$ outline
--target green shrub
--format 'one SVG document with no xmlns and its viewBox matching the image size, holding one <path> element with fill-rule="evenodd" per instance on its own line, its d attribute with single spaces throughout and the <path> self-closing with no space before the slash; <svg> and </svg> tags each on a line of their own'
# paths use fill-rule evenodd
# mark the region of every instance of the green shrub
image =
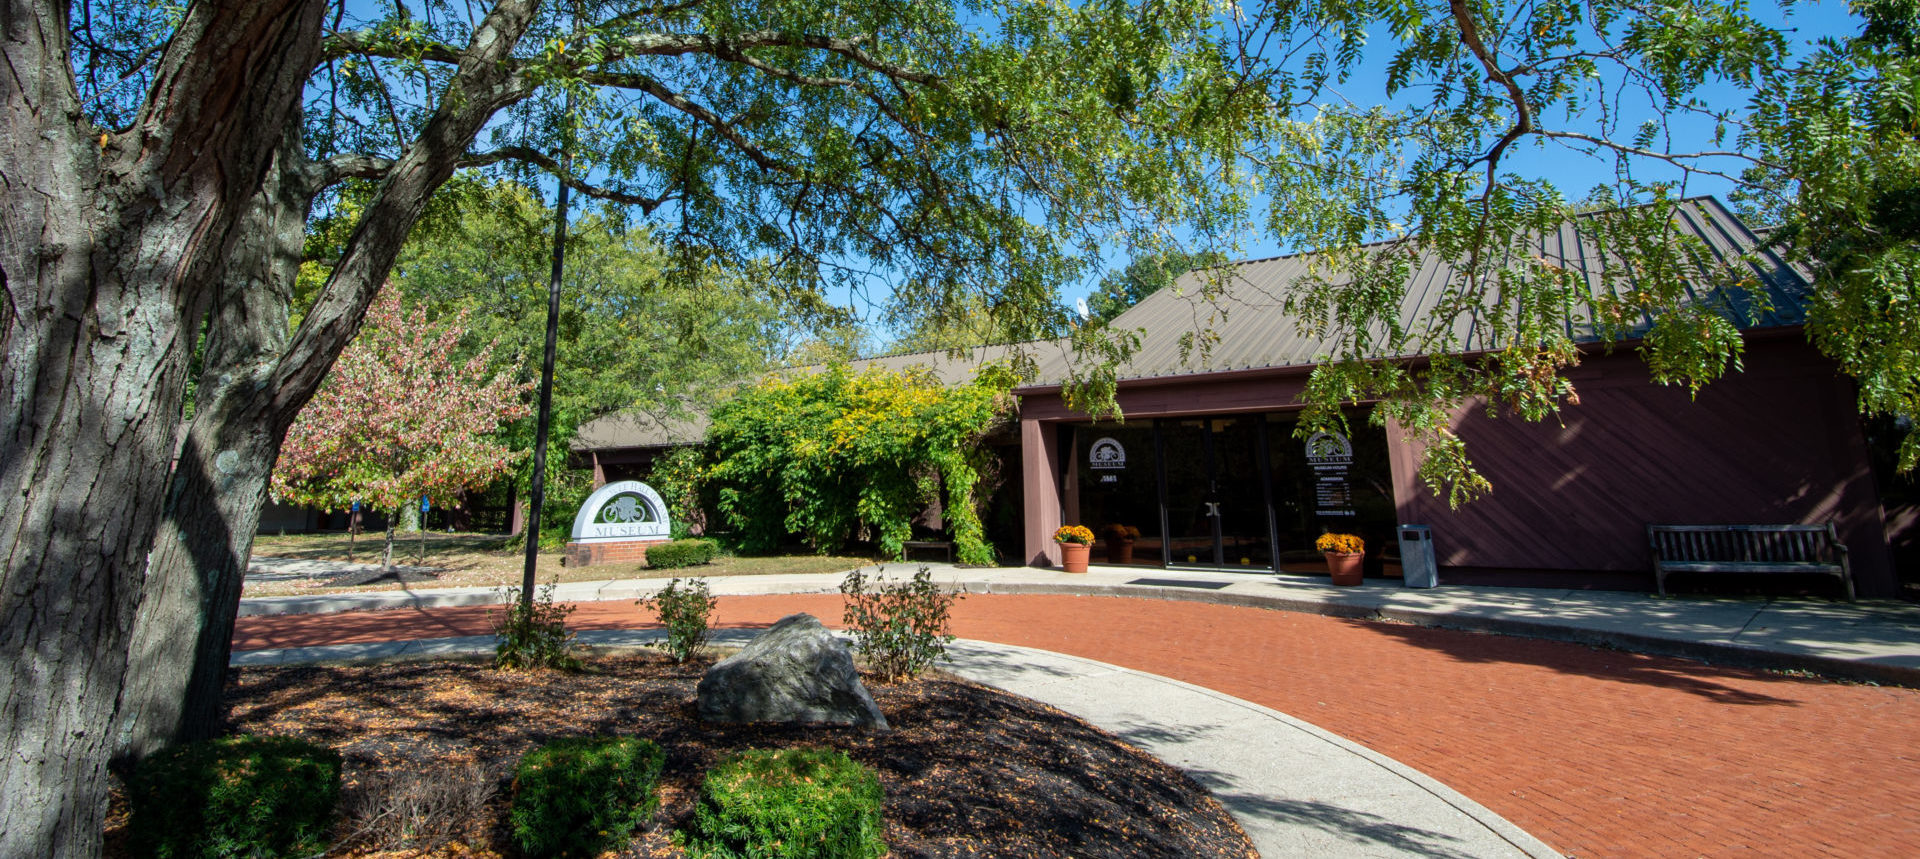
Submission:
<svg viewBox="0 0 1920 859">
<path fill-rule="evenodd" d="M 636 605 L 654 610 L 667 632 L 667 639 L 660 644 L 675 661 L 684 663 L 704 650 L 709 638 L 711 618 L 717 604 L 703 578 L 688 579 L 683 587 L 681 579 L 675 578 L 655 596 L 637 600 Z"/>
<path fill-rule="evenodd" d="M 163 750 L 141 763 L 127 780 L 131 844 L 135 855 L 179 859 L 206 857 L 268 857 L 312 855 L 324 848 L 327 829 L 340 793 L 341 756 L 330 749 L 291 737 L 242 736 L 192 743 Z"/>
<path fill-rule="evenodd" d="M 961 598 L 962 592 L 945 592 L 931 581 L 929 569 L 923 565 L 911 579 L 904 581 L 876 577 L 870 581 L 863 570 L 854 570 L 839 586 L 846 599 L 843 622 L 857 637 L 857 649 L 868 660 L 869 668 L 889 681 L 916 675 L 944 656 L 947 646 L 955 637 L 949 633 L 949 613 L 954 602 Z"/>
<path fill-rule="evenodd" d="M 525 608 L 520 604 L 518 588 L 507 587 L 505 608 L 495 619 L 496 645 L 495 668 L 509 670 L 527 670 L 543 668 L 577 670 L 582 663 L 571 651 L 574 636 L 566 627 L 566 617 L 575 610 L 572 605 L 556 605 L 553 601 L 555 583 L 551 582 L 542 587 L 537 597 Z"/>
<path fill-rule="evenodd" d="M 662 750 L 650 740 L 627 737 L 598 737 L 557 739 L 522 756 L 516 768 L 509 822 L 514 843 L 528 856 L 592 856 L 617 847 L 648 819 L 658 802 L 656 788 L 666 758 Z"/>
<path fill-rule="evenodd" d="M 738 532 L 743 549 L 750 555 L 771 552 L 793 535 L 820 553 L 832 553 L 865 532 L 885 556 L 897 557 L 912 535 L 914 519 L 935 499 L 941 500 L 945 522 L 962 563 L 991 564 L 993 551 L 985 541 L 978 494 L 998 460 L 983 440 L 1013 412 L 1016 375 L 1008 364 L 992 363 L 982 366 L 971 383 L 949 385 L 924 367 L 897 371 L 873 367 L 858 372 L 838 363 L 818 372 L 767 376 L 713 409 L 704 448 L 708 465 L 700 472 L 702 497 L 710 497 L 718 519 L 711 524 Z"/>
<path fill-rule="evenodd" d="M 705 539 L 686 539 L 673 541 L 650 547 L 646 550 L 647 566 L 652 569 L 676 569 L 709 563 L 717 555 L 718 547 L 714 541 Z"/>
<path fill-rule="evenodd" d="M 691 855 L 716 859 L 775 856 L 796 859 L 876 859 L 887 854 L 881 815 L 883 793 L 875 773 L 839 752 L 819 749 L 748 750 L 722 760 L 705 776 L 687 840 Z"/>
</svg>

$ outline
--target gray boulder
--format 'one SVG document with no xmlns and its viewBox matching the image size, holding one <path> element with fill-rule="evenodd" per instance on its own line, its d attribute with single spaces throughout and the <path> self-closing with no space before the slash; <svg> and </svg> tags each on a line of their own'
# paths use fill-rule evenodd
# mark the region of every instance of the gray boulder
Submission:
<svg viewBox="0 0 1920 859">
<path fill-rule="evenodd" d="M 782 618 L 735 655 L 716 664 L 706 672 L 697 688 L 698 712 L 704 721 L 729 723 L 764 722 L 797 722 L 889 728 L 887 721 L 859 679 L 848 645 L 828 631 L 816 617 L 802 613 Z"/>
</svg>

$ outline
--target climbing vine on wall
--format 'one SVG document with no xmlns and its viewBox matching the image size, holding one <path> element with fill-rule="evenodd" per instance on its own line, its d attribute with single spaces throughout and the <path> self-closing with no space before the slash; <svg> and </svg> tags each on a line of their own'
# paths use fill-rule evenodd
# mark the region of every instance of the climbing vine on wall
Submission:
<svg viewBox="0 0 1920 859">
<path fill-rule="evenodd" d="M 896 556 L 911 537 L 912 519 L 944 492 L 944 514 L 959 559 L 965 563 L 990 564 L 994 557 L 984 538 L 974 495 L 987 461 L 981 439 L 1011 411 L 1013 374 L 998 366 L 985 367 L 970 384 L 947 386 L 922 368 L 900 371 L 872 368 L 856 373 L 840 364 L 819 373 L 768 378 L 715 410 L 708 437 L 705 481 L 724 520 L 739 533 L 748 552 L 770 550 L 787 534 L 797 535 L 819 552 L 835 551 L 866 526 L 884 553 Z"/>
</svg>

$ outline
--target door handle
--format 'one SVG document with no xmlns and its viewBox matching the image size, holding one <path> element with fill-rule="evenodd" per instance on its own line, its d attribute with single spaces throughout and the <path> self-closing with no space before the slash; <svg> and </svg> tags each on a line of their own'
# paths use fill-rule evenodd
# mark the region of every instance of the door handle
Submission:
<svg viewBox="0 0 1920 859">
<path fill-rule="evenodd" d="M 1203 502 L 1207 508 L 1206 516 L 1211 517 L 1218 517 L 1221 515 L 1219 509 L 1219 502 Z"/>
</svg>

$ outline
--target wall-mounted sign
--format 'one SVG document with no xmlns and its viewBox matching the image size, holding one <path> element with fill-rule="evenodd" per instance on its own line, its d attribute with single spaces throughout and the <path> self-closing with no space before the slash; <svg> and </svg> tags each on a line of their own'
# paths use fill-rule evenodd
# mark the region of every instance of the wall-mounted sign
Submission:
<svg viewBox="0 0 1920 859">
<path fill-rule="evenodd" d="M 1305 442 L 1305 455 L 1314 474 L 1315 515 L 1323 517 L 1352 517 L 1358 515 L 1352 507 L 1352 493 L 1349 473 L 1353 462 L 1353 449 L 1348 438 L 1338 433 L 1316 432 Z"/>
<path fill-rule="evenodd" d="M 648 485 L 635 481 L 620 481 L 603 486 L 590 495 L 576 515 L 571 532 L 572 542 L 614 541 L 668 537 L 670 529 L 666 505 L 656 491 Z"/>
<path fill-rule="evenodd" d="M 1126 455 L 1124 447 L 1116 440 L 1110 437 L 1103 437 L 1096 440 L 1092 445 L 1089 452 L 1089 467 L 1098 470 L 1122 470 L 1126 468 Z"/>
</svg>

